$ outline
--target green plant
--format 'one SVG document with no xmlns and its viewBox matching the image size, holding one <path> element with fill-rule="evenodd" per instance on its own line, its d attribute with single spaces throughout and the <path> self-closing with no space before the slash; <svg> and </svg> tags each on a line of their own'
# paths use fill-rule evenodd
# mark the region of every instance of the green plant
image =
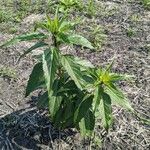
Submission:
<svg viewBox="0 0 150 150">
<path fill-rule="evenodd" d="M 8 22 L 8 21 L 12 20 L 12 16 L 11 13 L 13 12 L 9 11 L 6 11 L 8 10 L 2 9 L 0 7 L 0 23 L 4 22 Z"/>
<path fill-rule="evenodd" d="M 8 67 L 1 66 L 3 67 L 0 67 L 0 76 L 5 77 L 7 77 L 16 79 L 17 78 L 16 73 L 17 72 L 13 69 Z"/>
<path fill-rule="evenodd" d="M 134 14 L 132 15 L 131 15 L 130 19 L 131 21 L 136 23 L 137 22 L 141 20 L 141 18 L 138 14 Z"/>
<path fill-rule="evenodd" d="M 127 28 L 126 31 L 126 35 L 131 38 L 132 37 L 136 34 L 135 30 L 132 28 Z"/>
<path fill-rule="evenodd" d="M 150 0 L 142 0 L 142 2 L 145 8 L 150 9 Z"/>
<path fill-rule="evenodd" d="M 107 36 L 104 31 L 102 27 L 101 26 L 97 26 L 93 25 L 95 26 L 91 27 L 90 32 L 90 38 L 93 45 L 97 50 L 100 50 L 103 44 L 105 44 L 105 42 L 107 38 Z"/>
<path fill-rule="evenodd" d="M 62 17 L 58 17 L 58 10 L 57 10 L 54 18 L 52 19 L 47 15 L 47 22 L 38 23 L 35 28 L 36 32 L 30 34 L 24 35 L 19 36 L 1 45 L 1 47 L 8 46 L 12 44 L 23 41 L 38 40 L 38 42 L 27 50 L 24 54 L 21 55 L 21 58 L 33 50 L 42 47 L 46 47 L 39 59 L 37 63 L 34 67 L 29 79 L 26 90 L 26 97 L 32 92 L 42 87 L 45 91 L 40 97 L 38 103 L 40 107 L 49 107 L 50 118 L 56 128 L 63 129 L 70 127 L 76 128 L 80 131 L 81 135 L 86 136 L 92 136 L 97 118 L 101 118 L 102 123 L 107 132 L 112 123 L 113 118 L 112 115 L 112 104 L 117 104 L 133 112 L 133 108 L 132 108 L 124 95 L 115 83 L 121 80 L 128 79 L 128 76 L 115 73 L 111 73 L 111 69 L 112 63 L 105 69 L 98 68 L 93 66 L 90 62 L 71 55 L 63 54 L 60 50 L 60 45 L 65 44 L 69 44 L 78 45 L 92 49 L 94 49 L 90 42 L 85 38 L 79 35 L 75 34 L 73 29 L 74 23 L 68 22 Z M 48 42 L 48 38 L 52 38 L 52 43 Z M 37 32 L 39 28 L 41 31 Z M 46 32 L 41 32 L 44 30 Z"/>
<path fill-rule="evenodd" d="M 60 11 L 65 12 L 66 11 L 67 13 L 69 9 L 70 10 L 72 8 L 77 8 L 82 9 L 82 4 L 81 0 L 60 0 L 59 3 L 60 7 Z"/>
<path fill-rule="evenodd" d="M 88 15 L 92 16 L 91 17 L 95 15 L 96 11 L 95 8 L 96 10 L 94 0 L 89 0 L 88 3 L 87 7 L 87 11 Z"/>
</svg>

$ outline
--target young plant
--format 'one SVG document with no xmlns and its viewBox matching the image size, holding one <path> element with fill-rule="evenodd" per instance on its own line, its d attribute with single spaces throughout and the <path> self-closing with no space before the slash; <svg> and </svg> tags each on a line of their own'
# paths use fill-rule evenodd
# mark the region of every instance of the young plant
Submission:
<svg viewBox="0 0 150 150">
<path fill-rule="evenodd" d="M 79 35 L 74 33 L 73 29 L 74 23 L 67 22 L 64 18 L 58 16 L 58 10 L 55 16 L 52 20 L 47 14 L 47 21 L 37 24 L 35 29 L 41 28 L 39 29 L 45 32 L 35 32 L 30 34 L 24 35 L 19 36 L 7 42 L 0 47 L 2 47 L 17 43 L 17 42 L 26 41 L 37 40 L 38 42 L 27 50 L 24 54 L 21 55 L 21 58 L 30 52 L 38 48 L 45 47 L 43 53 L 37 63 L 34 67 L 30 76 L 29 79 L 26 90 L 26 97 L 33 91 L 41 88 L 46 91 L 40 97 L 38 103 L 39 107 L 48 107 L 51 121 L 53 122 L 54 126 L 60 129 L 71 128 L 69 127 L 78 129 L 83 136 L 92 136 L 95 127 L 95 123 L 98 118 L 101 118 L 102 123 L 107 132 L 112 123 L 112 104 L 117 104 L 133 112 L 133 110 L 126 98 L 119 88 L 117 87 L 115 83 L 121 80 L 127 79 L 129 76 L 112 73 L 110 71 L 112 64 L 105 69 L 95 68 L 90 62 L 71 55 L 63 54 L 60 50 L 60 45 L 65 44 L 69 44 L 77 45 L 88 48 L 93 49 L 93 47 L 89 41 L 85 38 Z M 50 38 L 52 38 L 52 43 L 46 42 Z"/>
<path fill-rule="evenodd" d="M 150 9 L 150 0 L 142 0 L 142 2 L 145 8 Z"/>
<path fill-rule="evenodd" d="M 89 16 L 90 14 L 90 17 L 94 16 L 96 12 L 95 9 L 95 7 L 94 0 L 89 0 L 88 3 L 87 8 L 87 12 Z"/>
<path fill-rule="evenodd" d="M 136 33 L 134 29 L 130 27 L 126 29 L 126 34 L 129 38 L 133 37 Z"/>
<path fill-rule="evenodd" d="M 2 66 L 1 68 L 0 66 L 0 77 L 3 76 L 1 77 L 6 77 L 16 79 L 17 78 L 16 71 L 14 69 L 7 67 Z"/>
<path fill-rule="evenodd" d="M 90 32 L 90 38 L 92 43 L 95 48 L 95 49 L 100 50 L 105 43 L 105 42 L 107 38 L 107 36 L 104 31 L 102 27 L 101 26 L 97 26 L 93 25 L 95 26 L 91 27 Z"/>
<path fill-rule="evenodd" d="M 0 23 L 6 22 L 6 23 L 10 21 L 10 20 L 14 20 L 12 19 L 13 17 L 12 12 L 4 9 L 0 8 Z"/>
<path fill-rule="evenodd" d="M 82 8 L 82 4 L 81 0 L 60 0 L 59 5 L 60 3 L 60 11 L 64 12 L 68 12 L 68 10 L 74 7 L 75 8 L 83 9 Z"/>
</svg>

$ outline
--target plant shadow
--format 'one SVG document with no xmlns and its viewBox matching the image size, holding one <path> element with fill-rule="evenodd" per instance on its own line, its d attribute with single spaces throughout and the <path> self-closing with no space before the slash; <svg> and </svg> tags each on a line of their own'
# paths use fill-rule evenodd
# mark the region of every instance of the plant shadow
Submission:
<svg viewBox="0 0 150 150">
<path fill-rule="evenodd" d="M 0 119 L 0 149 L 7 150 L 16 150 L 29 149 L 36 150 L 45 149 L 49 148 L 56 149 L 56 145 L 58 144 L 60 140 L 66 142 L 66 139 L 71 136 L 75 135 L 76 133 L 70 129 L 64 131 L 60 131 L 54 128 L 48 116 L 48 111 L 40 110 L 35 107 L 37 101 L 34 99 L 38 99 L 36 97 L 32 97 L 32 100 L 27 103 L 29 103 L 29 107 L 21 109 L 5 116 L 1 118 Z"/>
</svg>

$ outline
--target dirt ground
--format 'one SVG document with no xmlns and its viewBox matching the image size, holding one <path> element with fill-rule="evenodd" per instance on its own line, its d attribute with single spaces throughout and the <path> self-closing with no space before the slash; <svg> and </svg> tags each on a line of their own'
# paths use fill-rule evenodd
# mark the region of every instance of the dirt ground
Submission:
<svg viewBox="0 0 150 150">
<path fill-rule="evenodd" d="M 40 110 L 36 108 L 36 103 L 38 99 L 39 90 L 28 97 L 24 98 L 25 89 L 29 75 L 35 62 L 31 54 L 24 58 L 18 63 L 16 63 L 19 57 L 27 48 L 33 44 L 32 42 L 22 42 L 22 43 L 6 48 L 0 50 L 0 69 L 5 68 L 5 73 L 0 73 L 0 150 L 23 150 L 25 149 L 40 150 L 58 149 L 63 150 L 84 150 L 89 149 L 116 150 L 146 150 L 150 149 L 150 126 L 143 123 L 135 116 L 126 111 L 121 108 L 113 106 L 114 123 L 108 135 L 105 135 L 104 131 L 101 127 L 99 121 L 97 124 L 97 134 L 101 141 L 101 148 L 89 143 L 89 141 L 81 138 L 77 132 L 73 128 L 66 131 L 59 131 L 54 128 L 50 122 L 46 110 Z M 79 48 L 72 48 L 71 53 L 78 56 L 89 59 L 93 64 L 101 66 L 106 66 L 112 59 L 115 55 L 116 60 L 113 67 L 113 71 L 121 73 L 126 73 L 135 76 L 134 81 L 130 83 L 121 82 L 120 87 L 125 91 L 134 109 L 143 117 L 149 119 L 150 113 L 150 11 L 145 9 L 138 0 L 103 0 L 101 1 L 96 1 L 97 11 L 95 17 L 89 17 L 84 13 L 81 12 L 76 14 L 76 16 L 84 16 L 85 19 L 81 25 L 77 29 L 78 32 L 90 38 L 87 28 L 90 26 L 98 25 L 102 26 L 107 37 L 106 41 L 99 50 L 92 52 L 85 50 L 80 51 Z M 23 19 L 22 23 L 20 23 L 17 32 L 14 34 L 4 33 L 0 30 L 0 43 L 11 38 L 17 34 L 28 31 L 34 22 L 34 21 L 43 19 L 44 14 L 31 14 Z"/>
</svg>

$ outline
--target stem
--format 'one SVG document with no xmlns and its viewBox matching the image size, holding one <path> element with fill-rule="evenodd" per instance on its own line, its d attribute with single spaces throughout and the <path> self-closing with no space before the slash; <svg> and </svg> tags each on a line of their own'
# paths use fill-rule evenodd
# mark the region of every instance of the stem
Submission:
<svg viewBox="0 0 150 150">
<path fill-rule="evenodd" d="M 59 49 L 59 45 L 57 41 L 57 39 L 55 34 L 54 33 L 52 37 L 53 45 L 58 51 Z M 58 74 L 56 74 L 60 77 L 58 78 L 61 78 L 63 71 L 61 67 L 62 66 L 58 67 Z"/>
<path fill-rule="evenodd" d="M 57 40 L 55 35 L 53 35 L 52 38 L 53 43 L 54 47 L 57 47 L 55 48 L 59 49 Z"/>
</svg>

